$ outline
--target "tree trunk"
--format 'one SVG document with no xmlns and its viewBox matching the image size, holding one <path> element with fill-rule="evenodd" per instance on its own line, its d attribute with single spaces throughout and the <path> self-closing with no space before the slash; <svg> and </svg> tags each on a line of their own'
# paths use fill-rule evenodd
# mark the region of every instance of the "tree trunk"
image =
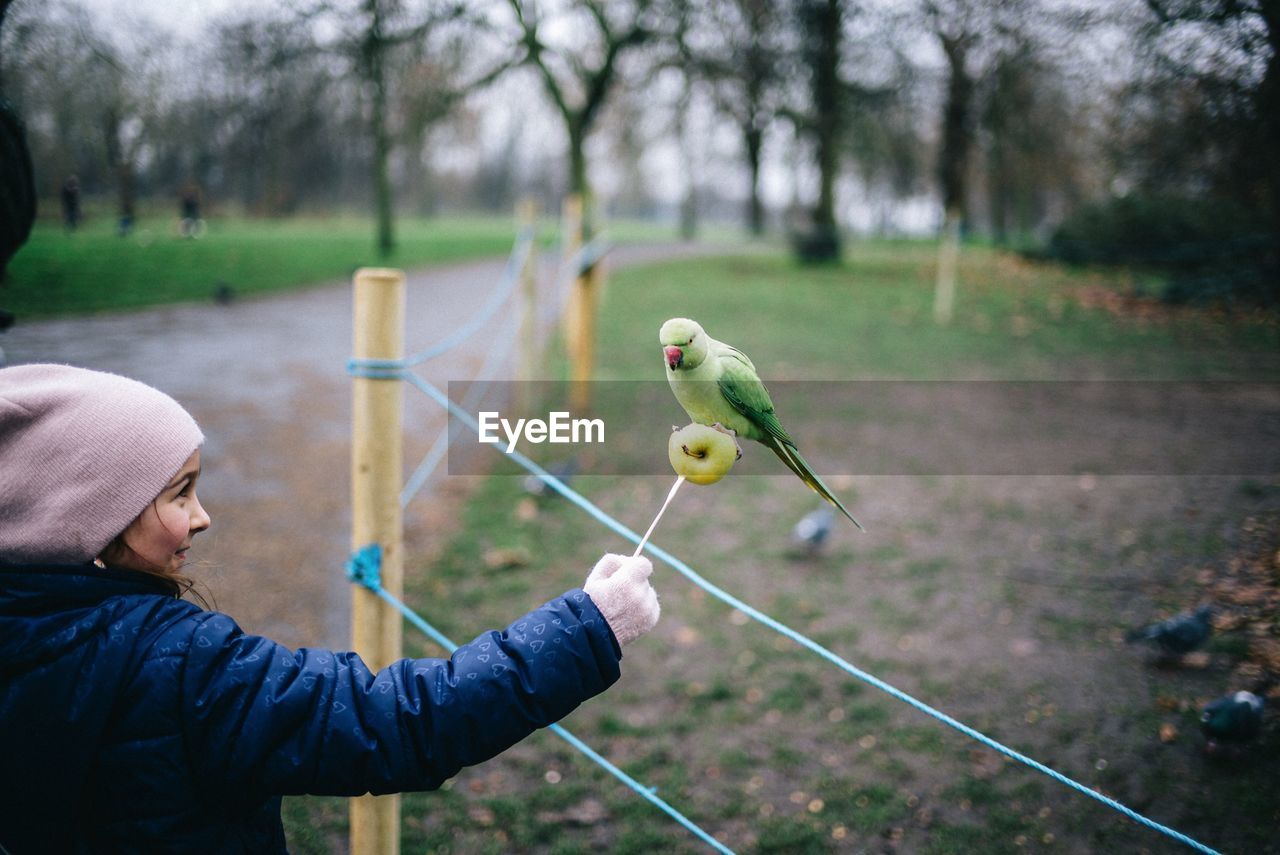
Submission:
<svg viewBox="0 0 1280 855">
<path fill-rule="evenodd" d="M 968 49 L 967 39 L 939 35 L 948 62 L 949 78 L 944 109 L 939 171 L 944 207 L 944 222 L 939 249 L 938 271 L 935 292 L 934 315 L 936 323 L 947 324 L 952 320 L 955 296 L 960 237 L 967 205 L 967 171 L 969 150 L 972 143 L 972 131 L 969 116 L 974 86 L 965 66 Z"/>
<path fill-rule="evenodd" d="M 567 126 L 568 132 L 570 171 L 570 193 L 583 199 L 585 205 L 589 193 L 589 189 L 585 151 L 585 132 L 578 121 L 570 119 Z"/>
<path fill-rule="evenodd" d="M 1008 172 L 1003 140 L 997 138 L 992 143 L 988 165 L 988 191 L 993 241 L 1001 247 L 1008 244 L 1009 208 L 1012 184 Z"/>
<path fill-rule="evenodd" d="M 749 122 L 743 129 L 749 172 L 749 196 L 747 208 L 747 224 L 750 234 L 757 236 L 763 235 L 765 230 L 763 205 L 760 196 L 759 184 L 760 180 L 763 131 L 753 122 Z"/>
<path fill-rule="evenodd" d="M 134 193 L 132 165 L 121 140 L 121 124 L 120 113 L 115 104 L 108 105 L 102 117 L 107 160 L 114 174 L 120 232 L 124 234 L 131 228 L 134 214 Z"/>
<path fill-rule="evenodd" d="M 969 153 L 972 143 L 972 129 L 969 115 L 974 85 L 966 69 L 968 46 L 964 39 L 941 36 L 941 42 L 948 61 L 949 73 L 946 101 L 944 109 L 939 171 L 944 209 L 949 217 L 954 213 L 962 217 L 967 209 L 967 173 Z"/>
<path fill-rule="evenodd" d="M 372 118 L 374 142 L 374 153 L 373 174 L 377 223 L 377 245 L 380 256 L 388 257 L 394 248 L 393 198 L 389 175 L 390 138 L 386 127 L 386 101 L 385 82 L 382 78 L 381 60 L 377 60 L 378 78 L 374 86 Z"/>
<path fill-rule="evenodd" d="M 387 88 L 384 61 L 385 43 L 382 32 L 382 12 L 380 0 L 369 0 L 367 8 L 371 14 L 370 29 L 365 47 L 365 63 L 372 94 L 370 124 L 374 147 L 373 156 L 373 183 L 376 225 L 376 242 L 379 255 L 384 258 L 390 255 L 395 245 L 393 211 L 393 198 L 389 175 L 390 137 L 387 127 Z"/>
<path fill-rule="evenodd" d="M 117 226 L 118 233 L 123 236 L 131 232 L 134 224 L 135 210 L 135 188 L 134 175 L 131 162 L 127 159 L 121 159 L 116 165 L 116 175 L 118 195 L 119 220 Z"/>
<path fill-rule="evenodd" d="M 834 260 L 840 257 L 840 243 L 836 223 L 834 190 L 838 172 L 840 138 L 843 127 L 839 67 L 842 32 L 842 13 L 840 0 L 828 0 L 813 10 L 815 17 L 810 35 L 819 39 L 815 48 L 813 72 L 813 124 L 819 173 L 819 196 L 813 214 L 813 232 L 809 237 L 808 254 L 811 260 Z"/>
<path fill-rule="evenodd" d="M 687 117 L 690 105 L 690 96 L 687 78 L 685 88 L 677 106 L 676 117 L 676 133 L 681 164 L 681 175 L 684 185 L 684 194 L 681 200 L 679 215 L 679 235 L 682 240 L 691 241 L 696 237 L 698 228 L 697 193 L 693 155 L 688 140 Z"/>
<path fill-rule="evenodd" d="M 590 188 L 585 147 L 586 130 L 579 115 L 566 117 L 569 141 L 570 179 L 570 195 L 578 197 L 581 201 L 581 215 L 580 234 L 582 244 L 589 243 L 594 235 L 594 201 Z"/>
</svg>

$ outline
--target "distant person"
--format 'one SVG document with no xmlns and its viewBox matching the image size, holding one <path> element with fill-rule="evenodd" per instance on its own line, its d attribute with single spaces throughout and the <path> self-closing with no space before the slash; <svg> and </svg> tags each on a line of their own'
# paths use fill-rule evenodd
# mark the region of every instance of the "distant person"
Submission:
<svg viewBox="0 0 1280 855">
<path fill-rule="evenodd" d="M 289 648 L 242 631 L 232 618 L 186 601 L 188 549 L 211 522 L 197 495 L 204 435 L 188 412 L 163 392 L 124 377 L 62 365 L 24 365 L 0 371 L 0 690 L 0 853 L 166 852 L 285 853 L 280 808 L 285 794 L 350 795 L 436 789 L 463 767 L 491 758 L 608 688 L 619 678 L 622 647 L 653 628 L 660 612 L 648 558 L 604 555 L 579 587 L 554 597 L 501 630 L 485 632 L 447 658 L 402 659 L 375 673 L 353 652 Z M 262 584 L 292 584 L 264 558 Z"/>
<path fill-rule="evenodd" d="M 61 190 L 61 202 L 64 226 L 67 231 L 71 232 L 77 229 L 81 219 L 80 190 L 78 179 L 75 175 L 70 175 L 63 184 Z"/>
<path fill-rule="evenodd" d="M 180 218 L 179 229 L 182 236 L 190 238 L 200 237 L 204 232 L 204 221 L 201 217 L 201 195 L 198 185 L 194 182 L 188 182 L 182 189 L 180 196 Z"/>
</svg>

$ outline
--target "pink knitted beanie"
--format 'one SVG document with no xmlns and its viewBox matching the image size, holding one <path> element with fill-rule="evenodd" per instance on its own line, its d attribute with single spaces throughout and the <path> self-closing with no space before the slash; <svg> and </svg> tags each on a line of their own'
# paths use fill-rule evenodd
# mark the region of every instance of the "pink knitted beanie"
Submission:
<svg viewBox="0 0 1280 855">
<path fill-rule="evenodd" d="M 116 375 L 63 365 L 35 364 L 0 369 L 0 563 L 80 563 L 92 560 L 151 503 L 204 439 L 191 416 L 171 397 L 145 384 Z"/>
</svg>

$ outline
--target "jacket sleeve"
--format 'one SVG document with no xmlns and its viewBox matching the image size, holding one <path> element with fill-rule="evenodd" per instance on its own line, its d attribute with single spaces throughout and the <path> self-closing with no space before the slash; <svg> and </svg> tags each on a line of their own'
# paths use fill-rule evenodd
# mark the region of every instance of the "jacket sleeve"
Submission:
<svg viewBox="0 0 1280 855">
<path fill-rule="evenodd" d="M 228 616 L 214 613 L 203 614 L 191 637 L 182 672 L 181 697 L 184 739 L 195 774 L 209 786 L 250 793 L 352 795 L 436 788 L 462 768 L 492 758 L 536 730 L 558 720 L 618 680 L 621 653 L 611 630 L 588 595 L 576 588 L 517 619 L 504 631 L 490 631 L 461 647 L 448 659 L 403 659 L 374 675 L 356 654 L 307 649 L 294 652 L 267 639 L 244 634 Z"/>
</svg>

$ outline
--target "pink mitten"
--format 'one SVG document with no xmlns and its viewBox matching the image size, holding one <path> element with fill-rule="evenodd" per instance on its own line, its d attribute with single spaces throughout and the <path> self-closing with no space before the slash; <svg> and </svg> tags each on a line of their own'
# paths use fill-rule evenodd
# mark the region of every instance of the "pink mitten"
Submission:
<svg viewBox="0 0 1280 855">
<path fill-rule="evenodd" d="M 661 614 L 656 592 L 647 580 L 653 570 L 650 561 L 643 557 L 632 557 L 615 554 L 606 554 L 598 561 L 582 587 L 606 619 L 620 645 L 625 645 L 654 627 Z"/>
</svg>

